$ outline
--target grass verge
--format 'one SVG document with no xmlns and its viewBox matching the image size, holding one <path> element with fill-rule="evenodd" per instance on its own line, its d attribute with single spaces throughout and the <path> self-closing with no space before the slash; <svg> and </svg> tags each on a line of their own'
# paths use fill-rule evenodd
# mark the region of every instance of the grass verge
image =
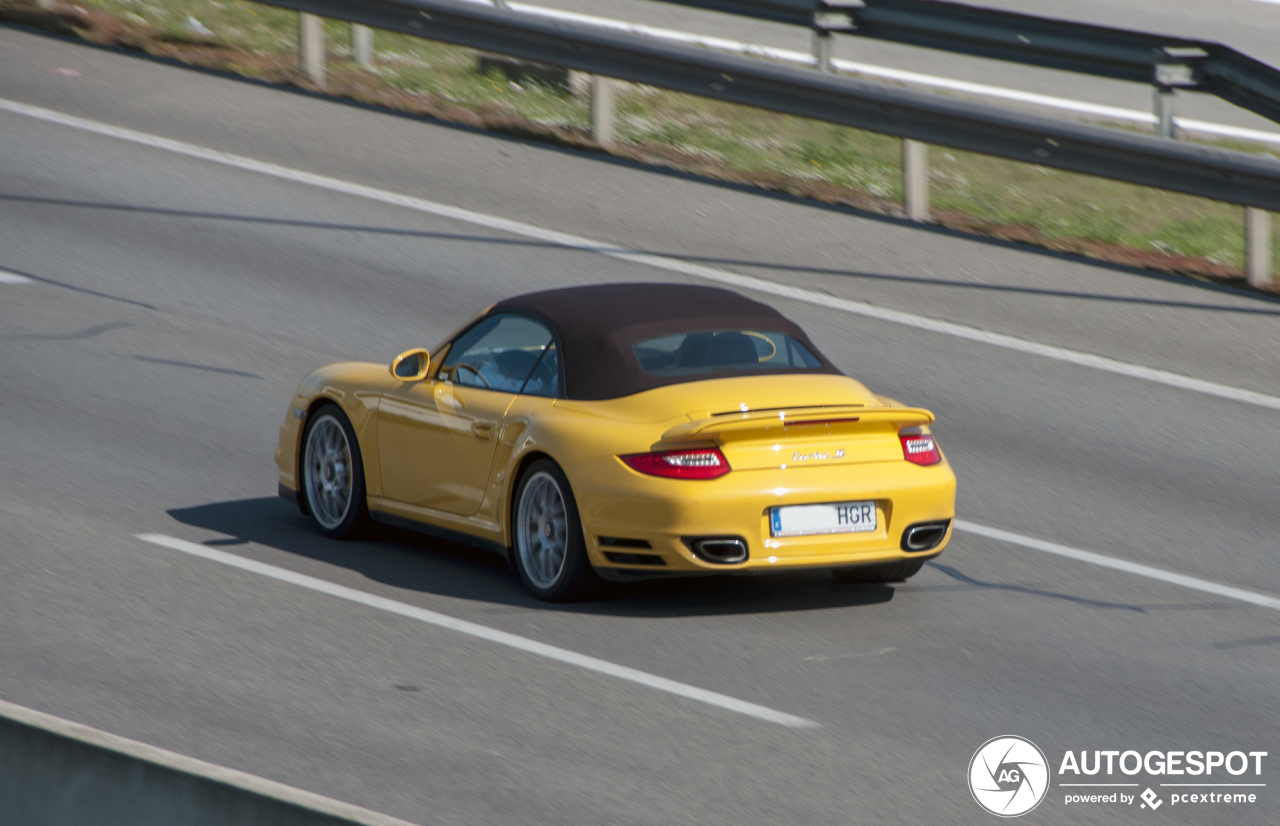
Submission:
<svg viewBox="0 0 1280 826">
<path fill-rule="evenodd" d="M 350 61 L 348 24 L 325 21 L 329 52 L 327 85 L 318 90 L 301 74 L 296 61 L 297 14 L 242 0 L 80 0 L 46 12 L 28 0 L 0 0 L 0 18 L 179 61 L 522 137 L 596 151 L 728 181 L 883 214 L 901 215 L 900 141 L 888 136 L 642 86 L 625 86 L 619 101 L 618 144 L 605 150 L 591 141 L 588 102 L 556 86 L 479 71 L 475 51 L 387 32 L 375 32 L 377 63 L 368 69 Z M 1025 243 L 1111 262 L 1216 281 L 1238 281 L 1244 277 L 1245 245 L 1241 207 L 1194 197 L 934 146 L 931 152 L 931 193 L 935 223 L 961 231 Z M 1232 149 L 1271 154 L 1261 146 L 1231 143 Z M 1280 232 L 1273 242 L 1273 261 L 1280 248 Z"/>
</svg>

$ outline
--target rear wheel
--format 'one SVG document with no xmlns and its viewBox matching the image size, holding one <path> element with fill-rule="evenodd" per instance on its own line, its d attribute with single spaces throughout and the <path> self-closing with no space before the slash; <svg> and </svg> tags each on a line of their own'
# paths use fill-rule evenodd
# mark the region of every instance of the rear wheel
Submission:
<svg viewBox="0 0 1280 826">
<path fill-rule="evenodd" d="M 908 559 L 899 561 L 854 567 L 832 568 L 831 572 L 839 582 L 850 584 L 874 584 L 904 581 L 920 571 L 925 560 L 921 559 Z"/>
<path fill-rule="evenodd" d="M 514 566 L 526 588 L 537 598 L 548 601 L 563 601 L 584 598 L 600 583 L 588 559 L 575 500 L 567 479 L 555 463 L 547 459 L 539 459 L 524 472 L 517 489 L 513 511 Z"/>
<path fill-rule="evenodd" d="M 326 404 L 316 411 L 309 422 L 304 440 L 302 471 L 302 487 L 308 511 L 322 533 L 332 538 L 345 538 L 357 533 L 367 522 L 367 510 L 362 460 L 354 430 L 347 416 L 336 404 Z"/>
</svg>

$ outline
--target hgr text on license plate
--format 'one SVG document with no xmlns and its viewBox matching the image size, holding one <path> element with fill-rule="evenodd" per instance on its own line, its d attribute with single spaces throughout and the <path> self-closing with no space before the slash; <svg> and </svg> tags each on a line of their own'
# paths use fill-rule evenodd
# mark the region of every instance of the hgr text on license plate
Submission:
<svg viewBox="0 0 1280 826">
<path fill-rule="evenodd" d="M 874 500 L 775 507 L 770 509 L 771 536 L 791 536 L 867 532 L 875 531 L 877 527 L 877 512 Z"/>
</svg>

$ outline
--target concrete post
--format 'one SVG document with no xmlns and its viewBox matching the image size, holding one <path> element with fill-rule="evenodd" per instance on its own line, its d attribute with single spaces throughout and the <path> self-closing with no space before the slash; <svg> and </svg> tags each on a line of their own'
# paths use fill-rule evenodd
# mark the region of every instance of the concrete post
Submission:
<svg viewBox="0 0 1280 826">
<path fill-rule="evenodd" d="M 924 222 L 930 220 L 927 144 L 904 138 L 902 142 L 902 162 L 905 208 L 907 216 L 911 221 Z"/>
<path fill-rule="evenodd" d="M 592 136 L 596 143 L 606 147 L 612 146 L 615 141 L 615 85 L 612 79 L 594 75 L 591 94 Z"/>
<path fill-rule="evenodd" d="M 322 18 L 308 13 L 299 13 L 299 54 L 301 66 L 307 77 L 313 84 L 323 87 L 325 83 L 325 36 Z"/>
<path fill-rule="evenodd" d="M 812 39 L 812 52 L 815 62 L 815 67 L 818 71 L 827 72 L 834 72 L 831 62 L 832 36 L 829 31 L 814 28 Z"/>
<path fill-rule="evenodd" d="M 352 52 L 354 60 L 362 66 L 371 67 L 374 61 L 374 34 L 372 29 L 366 26 L 351 23 Z"/>
<path fill-rule="evenodd" d="M 1174 120 L 1176 113 L 1176 105 L 1175 90 L 1169 87 L 1155 86 L 1153 99 L 1154 111 L 1157 121 L 1157 135 L 1163 138 L 1176 139 L 1176 128 Z"/>
<path fill-rule="evenodd" d="M 1246 206 L 1245 212 L 1248 285 L 1258 288 L 1275 288 L 1280 285 L 1272 277 L 1272 257 L 1270 223 L 1270 215 L 1268 211 Z"/>
</svg>

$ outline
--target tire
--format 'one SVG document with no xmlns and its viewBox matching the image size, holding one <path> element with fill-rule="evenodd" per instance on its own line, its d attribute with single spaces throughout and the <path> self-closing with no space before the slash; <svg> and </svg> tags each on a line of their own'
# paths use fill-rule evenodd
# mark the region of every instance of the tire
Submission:
<svg viewBox="0 0 1280 826">
<path fill-rule="evenodd" d="M 567 479 L 559 467 L 549 459 L 539 459 L 530 465 L 522 475 L 513 498 L 512 534 L 514 567 L 526 589 L 538 599 L 546 601 L 565 601 L 581 599 L 592 593 L 601 583 L 589 561 L 575 499 Z"/>
<path fill-rule="evenodd" d="M 303 453 L 300 469 L 303 495 L 308 512 L 321 533 L 331 538 L 351 538 L 367 525 L 368 515 L 362 456 L 354 430 L 346 414 L 335 404 L 326 404 L 316 410 L 309 421 L 302 441 Z"/>
<path fill-rule="evenodd" d="M 920 571 L 925 561 L 921 559 L 908 559 L 899 561 L 854 567 L 832 568 L 831 572 L 839 582 L 849 584 L 878 584 L 904 581 Z"/>
</svg>

